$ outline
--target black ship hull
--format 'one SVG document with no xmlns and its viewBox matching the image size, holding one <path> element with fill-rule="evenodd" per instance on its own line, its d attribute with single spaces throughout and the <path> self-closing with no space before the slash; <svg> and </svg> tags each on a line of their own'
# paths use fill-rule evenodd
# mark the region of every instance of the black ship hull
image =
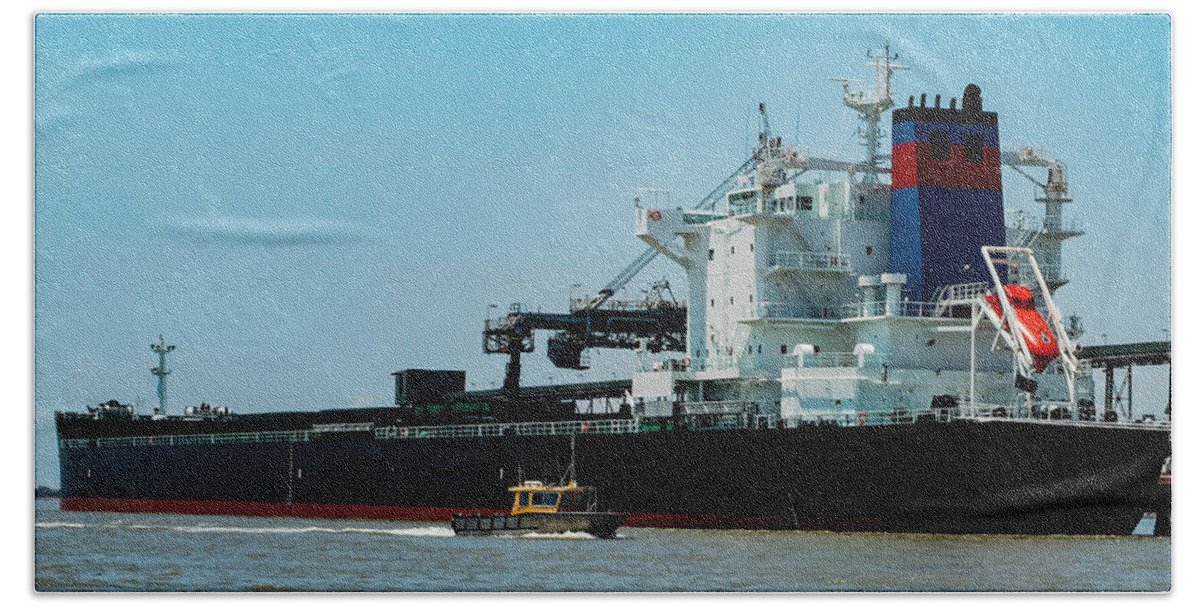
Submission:
<svg viewBox="0 0 1200 608">
<path fill-rule="evenodd" d="M 630 513 L 627 526 L 820 530 L 870 532 L 1129 535 L 1146 512 L 1158 513 L 1157 534 L 1169 534 L 1170 486 L 1158 484 L 1161 466 L 1171 449 L 1169 430 L 1066 423 L 958 421 L 856 427 L 802 426 L 798 428 L 644 432 L 576 435 L 576 471 L 598 489 L 606 510 Z M 249 515 L 446 521 L 459 512 L 504 513 L 512 499 L 506 489 L 521 478 L 557 479 L 571 460 L 568 435 L 380 439 L 364 433 L 310 440 L 127 446 L 64 445 L 60 451 L 63 496 L 60 503 L 65 510 L 140 511 Z"/>
</svg>

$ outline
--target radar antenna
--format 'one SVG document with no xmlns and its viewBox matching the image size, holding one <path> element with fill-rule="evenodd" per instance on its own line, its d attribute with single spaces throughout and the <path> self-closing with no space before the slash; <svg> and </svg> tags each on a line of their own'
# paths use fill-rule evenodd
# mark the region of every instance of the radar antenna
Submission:
<svg viewBox="0 0 1200 608">
<path fill-rule="evenodd" d="M 159 405 L 155 412 L 157 414 L 166 415 L 167 409 L 166 382 L 166 377 L 170 372 L 166 365 L 166 354 L 174 350 L 176 346 L 167 344 L 160 333 L 159 342 L 150 345 L 150 350 L 158 354 L 159 358 L 159 365 L 150 370 L 152 374 L 158 377 L 158 381 L 157 392 Z"/>
<path fill-rule="evenodd" d="M 882 50 L 867 50 L 868 66 L 875 68 L 875 80 L 871 89 L 851 90 L 850 83 L 861 83 L 861 80 L 841 78 L 829 78 L 833 81 L 841 82 L 844 90 L 843 101 L 844 105 L 858 112 L 863 123 L 857 131 L 866 154 L 863 164 L 873 167 L 880 167 L 880 161 L 891 156 L 879 154 L 882 137 L 878 124 L 883 113 L 893 107 L 890 82 L 894 71 L 911 69 L 891 62 L 899 58 L 899 54 L 891 52 L 887 42 Z M 875 173 L 865 173 L 863 183 L 878 183 L 878 178 Z"/>
</svg>

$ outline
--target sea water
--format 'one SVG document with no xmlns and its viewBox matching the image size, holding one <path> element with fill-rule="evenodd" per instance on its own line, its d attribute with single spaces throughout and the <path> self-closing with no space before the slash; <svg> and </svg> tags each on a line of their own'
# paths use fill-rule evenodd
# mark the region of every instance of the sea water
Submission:
<svg viewBox="0 0 1200 608">
<path fill-rule="evenodd" d="M 864 534 L 780 531 L 731 531 L 621 528 L 617 539 L 599 540 L 585 534 L 529 535 L 518 537 L 454 537 L 447 522 L 428 523 L 111 513 L 63 512 L 56 501 L 38 500 L 35 507 L 35 588 L 40 591 L 857 591 L 1168 591 L 1172 582 L 1170 538 L 972 535 Z"/>
</svg>

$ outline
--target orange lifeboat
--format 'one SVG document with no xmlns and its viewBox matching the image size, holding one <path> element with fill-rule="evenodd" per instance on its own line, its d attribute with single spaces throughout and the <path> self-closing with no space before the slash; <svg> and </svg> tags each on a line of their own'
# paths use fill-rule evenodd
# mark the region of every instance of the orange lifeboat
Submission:
<svg viewBox="0 0 1200 608">
<path fill-rule="evenodd" d="M 1059 355 L 1059 349 L 1053 333 L 1047 322 L 1034 306 L 1034 298 L 1030 288 L 1018 285 L 1004 285 L 1004 291 L 1022 327 L 1022 336 L 1032 357 L 1034 370 L 1040 373 Z M 1004 318 L 1003 306 L 996 295 L 988 295 L 985 299 L 999 318 Z"/>
</svg>

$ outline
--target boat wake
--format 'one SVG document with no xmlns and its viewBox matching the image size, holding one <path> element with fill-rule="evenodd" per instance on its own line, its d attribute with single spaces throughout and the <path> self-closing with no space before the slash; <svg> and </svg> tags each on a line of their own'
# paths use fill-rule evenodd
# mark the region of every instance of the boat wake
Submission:
<svg viewBox="0 0 1200 608">
<path fill-rule="evenodd" d="M 448 537 L 455 535 L 448 526 L 430 526 L 406 528 L 334 528 L 314 526 L 300 527 L 253 527 L 217 526 L 204 524 L 187 526 L 128 524 L 121 522 L 115 522 L 104 524 L 92 524 L 76 522 L 37 522 L 35 527 L 46 528 L 114 528 L 131 530 L 148 529 L 200 534 L 207 533 L 240 534 L 306 534 L 315 533 L 338 534 L 362 534 L 427 537 Z"/>
<path fill-rule="evenodd" d="M 518 538 L 531 539 L 569 540 L 598 540 L 598 537 L 592 535 L 586 532 L 578 531 L 571 531 L 567 532 L 553 533 L 531 532 L 519 535 Z"/>
</svg>

